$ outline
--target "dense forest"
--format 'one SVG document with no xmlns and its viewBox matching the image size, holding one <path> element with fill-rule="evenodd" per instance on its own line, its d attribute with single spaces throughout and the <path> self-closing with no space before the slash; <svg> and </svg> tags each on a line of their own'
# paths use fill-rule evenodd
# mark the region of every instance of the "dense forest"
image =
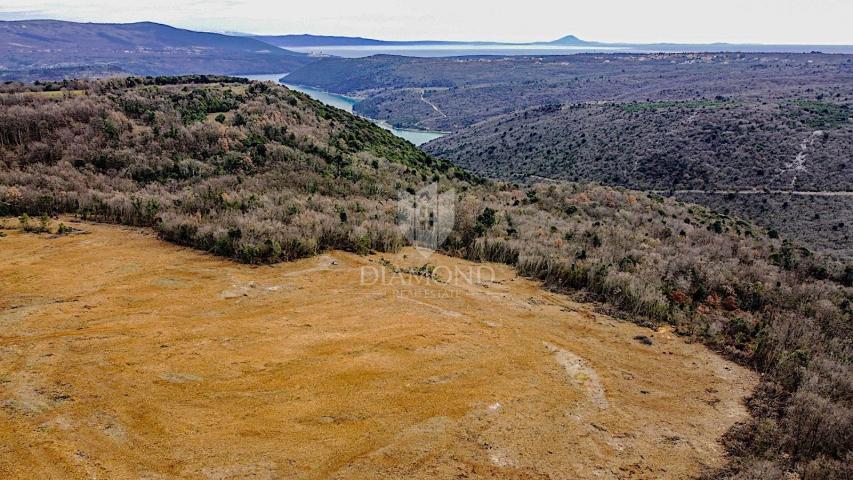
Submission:
<svg viewBox="0 0 853 480">
<path fill-rule="evenodd" d="M 285 261 L 336 248 L 359 253 L 396 250 L 407 243 L 396 224 L 398 195 L 434 183 L 457 196 L 455 229 L 441 250 L 474 260 L 503 262 L 552 289 L 592 299 L 631 321 L 651 325 L 664 324 L 762 373 L 761 384 L 748 403 L 753 418 L 731 430 L 724 440 L 732 459 L 723 470 L 709 473 L 710 478 L 784 479 L 792 472 L 804 479 L 850 478 L 853 461 L 853 373 L 850 362 L 853 316 L 853 266 L 825 257 L 743 220 L 659 195 L 585 183 L 553 182 L 522 187 L 480 179 L 449 163 L 430 156 L 375 125 L 277 85 L 223 77 L 199 76 L 119 79 L 26 85 L 4 84 L 0 91 L 0 216 L 17 216 L 24 229 L 51 235 L 69 234 L 68 230 L 44 232 L 40 217 L 71 213 L 92 220 L 150 227 L 167 240 L 252 264 Z"/>
</svg>

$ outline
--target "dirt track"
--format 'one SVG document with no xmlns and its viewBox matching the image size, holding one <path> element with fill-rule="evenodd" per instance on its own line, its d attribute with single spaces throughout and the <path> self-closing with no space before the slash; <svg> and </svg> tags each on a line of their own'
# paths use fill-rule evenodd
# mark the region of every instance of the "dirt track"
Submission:
<svg viewBox="0 0 853 480">
<path fill-rule="evenodd" d="M 510 268 L 495 266 L 496 278 L 482 270 L 481 284 L 451 278 L 446 274 L 479 266 L 442 256 L 431 257 L 442 281 L 393 272 L 378 256 L 366 258 L 338 252 L 289 264 L 251 268 L 164 243 L 140 230 L 75 223 L 84 233 L 57 238 L 7 231 L 0 248 L 0 478 L 260 478 L 555 478 L 685 478 L 722 461 L 718 438 L 746 413 L 740 402 L 757 381 L 751 373 L 664 331 L 654 332 L 591 312 L 591 308 L 539 289 L 535 283 L 515 277 Z M 401 255 L 384 255 L 391 265 L 406 269 L 426 263 L 409 249 Z M 633 340 L 639 334 L 653 338 L 651 347 Z M 375 282 L 376 272 L 385 272 L 385 282 Z"/>
</svg>

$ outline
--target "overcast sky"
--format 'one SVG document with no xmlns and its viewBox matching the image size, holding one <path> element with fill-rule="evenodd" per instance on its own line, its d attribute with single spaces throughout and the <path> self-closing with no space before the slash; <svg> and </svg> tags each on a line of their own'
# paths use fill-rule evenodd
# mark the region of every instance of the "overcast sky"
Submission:
<svg viewBox="0 0 853 480">
<path fill-rule="evenodd" d="M 424 39 L 533 41 L 554 39 L 571 33 L 583 39 L 603 41 L 704 43 L 708 42 L 806 44 L 853 44 L 853 0 L 507 0 L 437 0 L 421 1 L 367 0 L 145 0 L 1 0 L 0 19 L 52 18 L 78 21 L 111 22 L 154 21 L 191 29 L 272 34 L 304 33 L 356 36 L 403 40 Z"/>
</svg>

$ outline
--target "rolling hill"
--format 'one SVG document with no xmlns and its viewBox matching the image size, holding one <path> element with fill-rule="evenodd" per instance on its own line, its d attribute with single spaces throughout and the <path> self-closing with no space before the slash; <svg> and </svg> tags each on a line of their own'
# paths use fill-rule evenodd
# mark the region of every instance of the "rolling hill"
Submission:
<svg viewBox="0 0 853 480">
<path fill-rule="evenodd" d="M 514 181 L 524 181 L 532 177 L 598 182 L 642 190 L 778 190 L 842 192 L 853 191 L 853 103 L 811 100 L 751 101 L 720 98 L 715 100 L 576 104 L 544 106 L 500 117 L 436 140 L 426 146 L 428 151 L 486 176 Z"/>
<path fill-rule="evenodd" d="M 481 175 L 523 183 L 554 179 L 597 182 L 642 190 L 656 191 L 738 214 L 826 252 L 853 259 L 853 238 L 849 225 L 853 225 L 853 105 L 847 97 L 819 100 L 757 100 L 721 98 L 717 100 L 666 102 L 593 103 L 541 107 L 499 117 L 435 140 L 423 147 L 432 154 L 450 160 Z"/>
<path fill-rule="evenodd" d="M 283 50 L 251 38 L 191 31 L 149 22 L 122 24 L 79 23 L 50 20 L 0 21 L 0 78 L 11 80 L 73 78 L 99 68 L 111 68 L 118 74 L 152 75 L 266 73 L 278 73 L 292 70 L 311 61 L 306 55 Z"/>
<path fill-rule="evenodd" d="M 181 412 L 205 417 L 243 401 L 250 386 L 233 383 L 270 367 L 277 382 L 305 375 L 294 388 L 265 381 L 259 405 L 272 406 L 268 419 L 293 418 L 281 428 L 238 432 L 207 421 L 219 434 L 227 430 L 243 446 L 297 425 L 307 437 L 315 438 L 314 424 L 347 428 L 362 444 L 390 413 L 318 411 L 308 388 L 342 385 L 340 392 L 379 391 L 386 406 L 391 384 L 405 389 L 394 422 L 427 404 L 436 409 L 409 422 L 414 440 L 453 424 L 452 438 L 483 438 L 469 433 L 489 415 L 458 423 L 473 406 L 506 402 L 507 410 L 531 404 L 539 419 L 542 379 L 574 379 L 591 392 L 593 428 L 552 429 L 554 442 L 567 443 L 566 432 L 582 432 L 581 439 L 604 435 L 604 454 L 627 468 L 666 477 L 672 453 L 651 469 L 637 463 L 635 443 L 652 449 L 697 448 L 670 417 L 652 437 L 643 428 L 602 425 L 607 396 L 638 425 L 649 425 L 648 417 L 613 394 L 621 391 L 639 405 L 676 409 L 695 421 L 697 413 L 724 414 L 718 387 L 691 387 L 699 402 L 645 388 L 628 369 L 637 367 L 631 361 L 590 383 L 593 370 L 553 343 L 568 314 L 580 321 L 577 337 L 588 337 L 593 325 L 603 333 L 588 345 L 606 363 L 614 359 L 600 350 L 616 340 L 631 352 L 656 347 L 654 363 L 697 374 L 697 363 L 665 343 L 673 333 L 696 340 L 763 374 L 746 407 L 752 417 L 731 427 L 723 439 L 730 463 L 716 466 L 708 478 L 753 479 L 764 478 L 844 479 L 849 471 L 853 425 L 850 354 L 853 266 L 819 255 L 739 218 L 654 194 L 586 183 L 554 181 L 520 187 L 481 180 L 449 162 L 431 156 L 368 121 L 324 105 L 279 85 L 208 75 L 0 85 L 0 231 L 0 244 L 16 287 L 0 300 L 3 318 L 15 335 L 0 338 L 14 364 L 0 372 L 4 425 L 19 425 L 34 436 L 22 441 L 13 428 L 0 430 L 12 450 L 0 451 L 0 473 L 18 465 L 12 458 L 31 457 L 32 442 L 45 438 L 42 428 L 100 433 L 73 465 L 95 459 L 99 468 L 129 466 L 124 456 L 116 463 L 102 461 L 90 448 L 126 453 L 115 441 L 138 439 L 135 429 L 123 430 L 117 419 L 133 420 L 122 413 L 106 414 L 119 403 L 91 404 L 109 396 L 84 393 L 66 379 L 73 366 L 50 357 L 86 350 L 110 355 L 85 359 L 83 365 L 115 365 L 114 373 L 133 383 L 151 373 L 129 359 L 148 355 L 202 362 L 205 374 L 158 370 L 158 401 L 176 397 L 172 387 L 206 403 L 182 403 Z M 471 284 L 472 310 L 482 322 L 453 314 L 458 297 L 443 297 L 448 271 L 429 262 L 460 265 L 442 256 L 424 263 L 411 250 L 392 257 L 410 242 L 402 230 L 398 200 L 431 185 L 453 199 L 453 227 L 440 251 L 476 262 L 501 262 L 550 289 L 601 302 L 601 307 L 655 330 L 655 339 L 639 334 L 614 336 L 617 327 L 594 314 L 574 316 L 565 304 L 548 306 L 549 317 L 540 314 L 541 297 L 505 274 L 500 281 Z M 413 382 L 411 370 L 384 377 L 377 364 L 398 365 L 393 355 L 429 353 L 448 370 L 448 358 L 482 359 L 483 345 L 499 337 L 519 339 L 522 329 L 535 328 L 518 347 L 541 357 L 552 354 L 564 368 L 524 383 L 533 387 L 521 398 L 479 396 L 451 415 L 442 403 L 418 401 L 431 389 L 455 382 L 456 376 Z M 270 264 L 326 253 L 337 258 L 293 268 L 230 268 L 219 260 L 176 250 L 163 261 L 153 259 L 151 237 L 98 228 L 99 235 L 79 236 L 80 219 L 144 227 L 173 243 L 250 264 Z M 372 264 L 399 278 L 425 282 L 428 298 L 398 310 L 357 283 L 366 260 L 333 249 L 373 256 Z M 255 364 L 237 363 L 248 336 L 305 341 L 290 362 L 273 364 L 267 354 Z M 299 463 L 239 465 L 236 475 L 283 472 L 316 476 L 309 466 L 356 467 L 312 449 Z M 483 466 L 486 477 L 563 472 L 578 467 L 542 450 L 543 461 L 522 471 L 496 457 Z M 344 370 L 318 362 L 331 357 L 343 336 L 314 333 L 345 315 L 365 339 L 343 355 Z M 87 268 L 93 283 L 61 281 L 84 292 L 48 301 L 33 296 L 40 274 L 50 279 L 81 276 L 71 257 Z M 539 446 L 543 425 L 579 425 L 575 401 L 562 401 L 528 432 Z M 181 442 L 181 457 L 172 473 L 181 474 L 187 455 L 211 456 L 197 435 L 199 424 L 185 423 L 194 432 Z M 61 348 L 61 339 L 90 340 L 123 331 L 131 327 L 106 349 Z M 234 324 L 253 297 L 278 295 L 274 309 Z M 60 368 L 65 381 L 50 381 L 43 389 L 17 374 L 22 368 L 51 373 Z M 334 267 L 342 272 L 308 278 L 303 286 L 329 285 L 321 291 L 272 284 Z M 53 409 L 87 419 L 82 427 L 32 418 Z M 158 295 L 143 297 L 141 288 L 170 293 L 169 308 L 205 308 L 171 314 L 155 305 Z M 352 454 L 388 467 L 400 450 L 379 449 L 380 456 Z M 394 321 L 382 329 L 363 312 L 384 308 Z M 513 364 L 502 382 L 549 363 Z M 436 471 L 420 457 L 404 464 L 432 478 Z M 133 417 L 157 422 L 175 418 L 171 409 Z M 462 349 L 447 351 L 448 336 L 471 338 Z M 416 453 L 432 458 L 446 449 L 421 443 Z M 104 289 L 98 270 L 115 282 L 139 288 Z M 513 288 L 514 309 L 496 308 L 495 296 L 505 299 Z M 230 300 L 241 303 L 224 315 L 205 316 Z M 218 300 L 206 302 L 192 292 L 220 292 Z M 199 348 L 224 352 L 213 357 L 195 357 Z M 19 362 L 21 352 L 38 356 L 40 362 Z M 358 362 L 371 369 L 362 376 L 352 374 Z M 368 345 L 387 349 L 388 356 L 367 352 Z M 625 464 L 613 444 L 636 459 Z M 201 326 L 235 327 L 199 334 Z M 128 347 L 128 361 L 117 361 L 117 351 Z M 215 385 L 211 383 L 223 368 L 233 368 Z M 108 313 L 112 307 L 134 312 L 130 316 Z M 388 430 L 406 444 L 395 422 Z M 507 346 L 493 350 L 506 363 Z M 420 356 L 411 365 L 435 367 Z M 499 425 L 514 435 L 517 422 Z M 109 382 L 81 382 L 97 390 Z M 59 448 L 54 435 L 44 448 Z M 128 385 L 128 395 L 145 391 Z M 245 409 L 235 421 L 245 426 Z M 102 330 L 100 321 L 119 322 Z M 731 379 L 728 369 L 713 370 Z"/>
</svg>

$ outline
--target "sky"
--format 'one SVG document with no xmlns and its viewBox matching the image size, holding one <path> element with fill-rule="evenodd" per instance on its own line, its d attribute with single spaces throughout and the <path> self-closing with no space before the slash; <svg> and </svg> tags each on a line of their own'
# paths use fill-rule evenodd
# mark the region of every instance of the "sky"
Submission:
<svg viewBox="0 0 853 480">
<path fill-rule="evenodd" d="M 434 39 L 439 40 L 533 41 L 551 40 L 571 34 L 587 40 L 614 42 L 633 42 L 815 44 L 853 44 L 853 0 L 514 0 L 433 0 L 425 1 L 367 0 L 154 0 L 1 0 L 0 20 L 44 18 L 92 22 L 116 22 L 153 21 L 195 30 L 265 34 L 311 33 L 315 34 L 357 36 L 394 40 Z"/>
</svg>

